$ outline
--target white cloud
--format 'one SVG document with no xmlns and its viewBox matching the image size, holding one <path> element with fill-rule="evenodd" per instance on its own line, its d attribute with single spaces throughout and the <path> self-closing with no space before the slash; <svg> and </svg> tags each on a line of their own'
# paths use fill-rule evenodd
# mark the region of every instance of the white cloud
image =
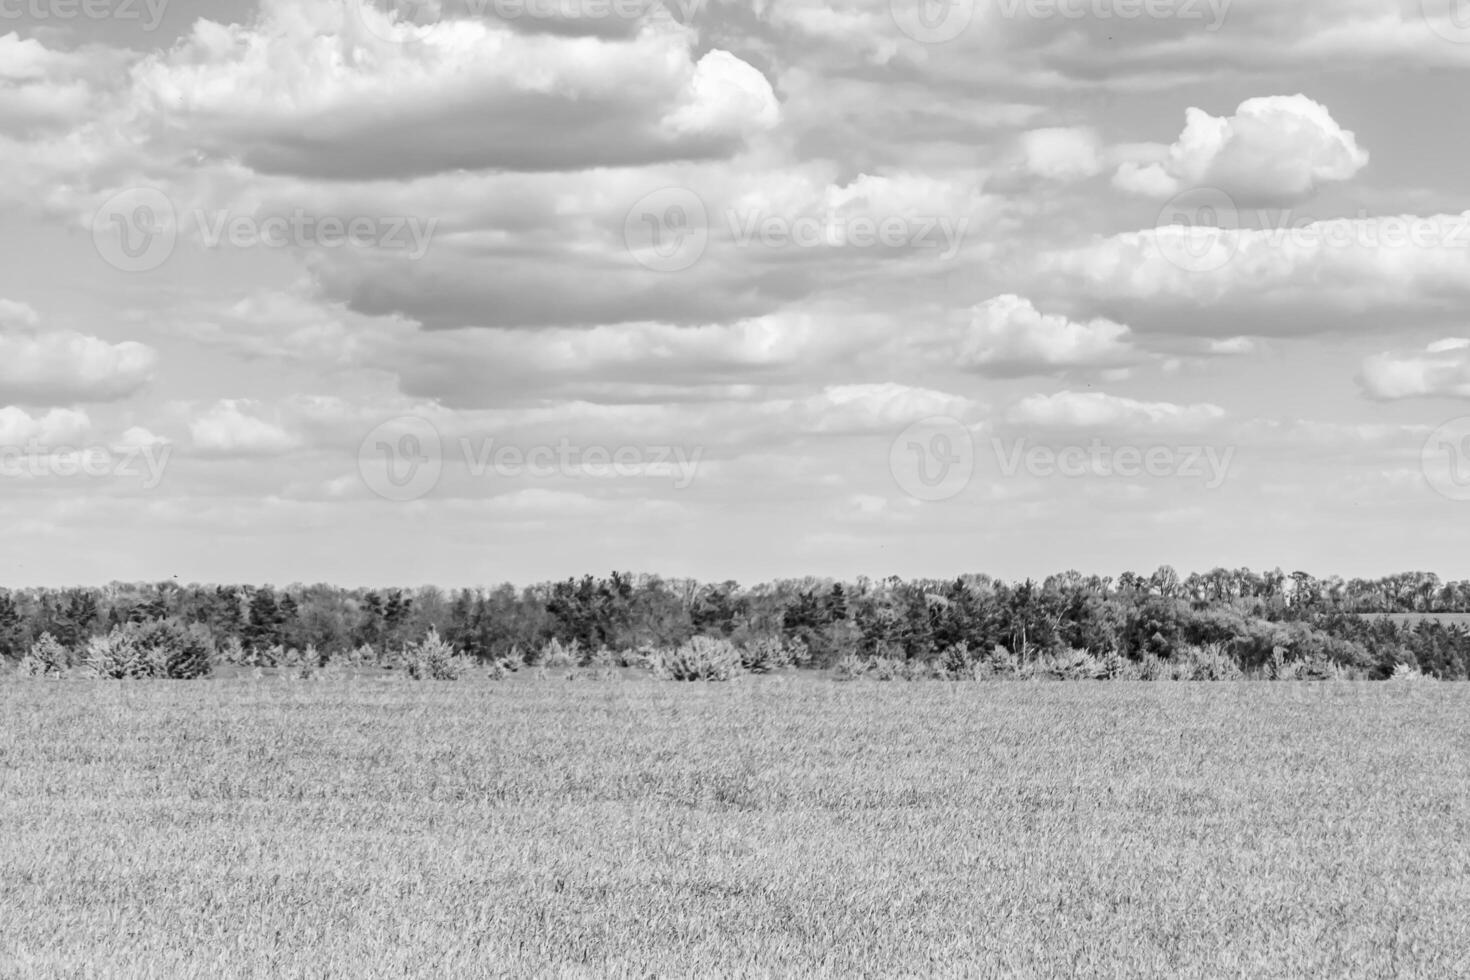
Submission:
<svg viewBox="0 0 1470 980">
<path fill-rule="evenodd" d="M 32 415 L 16 406 L 0 407 L 0 446 L 25 448 L 29 444 L 39 444 L 43 446 L 78 445 L 91 431 L 91 422 L 84 411 L 69 409 L 53 409 L 42 415 Z"/>
<path fill-rule="evenodd" d="M 1162 198 L 1191 188 L 1214 187 L 1232 196 L 1240 204 L 1297 202 L 1311 196 L 1324 183 L 1349 180 L 1368 164 L 1368 153 L 1360 149 L 1352 132 L 1342 129 L 1324 106 L 1303 95 L 1252 98 L 1241 103 L 1233 116 L 1215 117 L 1197 107 L 1186 110 L 1186 127 L 1174 145 L 1159 148 L 1158 159 L 1124 162 L 1113 179 L 1121 190 Z"/>
<path fill-rule="evenodd" d="M 1029 301 L 1011 293 L 988 300 L 973 309 L 970 323 L 957 353 L 962 364 L 1003 373 L 1040 373 L 1060 368 L 1099 367 L 1119 362 L 1131 355 L 1130 331 L 1127 326 L 1101 318 L 1082 323 L 1057 314 L 1043 314 Z"/>
<path fill-rule="evenodd" d="M 248 400 L 225 399 L 218 402 L 189 421 L 189 429 L 195 448 L 207 453 L 234 456 L 277 455 L 290 451 L 299 445 L 299 440 L 277 424 L 259 416 L 260 405 Z"/>
<path fill-rule="evenodd" d="M 1103 150 L 1096 131 L 1089 126 L 1040 128 L 1022 133 L 1019 139 L 1023 167 L 1031 174 L 1048 179 L 1067 182 L 1080 180 L 1099 174 L 1104 166 Z"/>
<path fill-rule="evenodd" d="M 1096 392 L 1063 391 L 1052 395 L 1034 395 L 1026 397 L 1009 408 L 1005 417 L 1013 424 L 1068 429 L 1120 428 L 1138 430 L 1175 430 L 1196 428 L 1218 421 L 1226 416 L 1221 406 L 1205 403 L 1184 405 L 1168 402 L 1147 402 Z"/>
<path fill-rule="evenodd" d="M 63 405 L 79 402 L 105 402 L 130 397 L 151 380 L 157 363 L 156 351 L 136 342 L 111 343 L 73 331 L 41 329 L 39 314 L 26 304 L 0 299 L 0 401 L 37 405 Z"/>
<path fill-rule="evenodd" d="M 1422 352 L 1387 352 L 1365 359 L 1358 378 L 1365 392 L 1373 399 L 1394 400 L 1421 397 L 1447 397 L 1470 398 L 1470 338 L 1449 338 L 1430 344 Z"/>
</svg>

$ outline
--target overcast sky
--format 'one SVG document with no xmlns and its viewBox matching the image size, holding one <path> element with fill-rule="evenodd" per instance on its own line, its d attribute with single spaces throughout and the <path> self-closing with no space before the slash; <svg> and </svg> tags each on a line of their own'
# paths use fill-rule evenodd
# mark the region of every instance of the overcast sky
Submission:
<svg viewBox="0 0 1470 980">
<path fill-rule="evenodd" d="M 94 583 L 117 579 L 468 585 L 624 569 L 747 581 L 790 575 L 1006 575 L 1237 566 L 1363 575 L 1413 568 L 1470 576 L 1470 5 L 1454 0 L 643 0 L 466 0 L 374 6 L 365 0 L 0 0 L 0 509 L 4 585 Z"/>
</svg>

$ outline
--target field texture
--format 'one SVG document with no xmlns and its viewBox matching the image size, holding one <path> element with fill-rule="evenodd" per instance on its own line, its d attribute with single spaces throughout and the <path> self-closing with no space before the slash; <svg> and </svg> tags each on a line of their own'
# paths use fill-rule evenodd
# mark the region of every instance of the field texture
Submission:
<svg viewBox="0 0 1470 980">
<path fill-rule="evenodd" d="M 6 679 L 0 701 L 0 976 L 167 977 L 858 975 L 1453 977 L 1470 972 L 1470 686 L 1443 684 L 838 684 L 778 677 L 716 685 L 569 681 L 410 683 L 397 679 L 113 683 Z"/>
</svg>

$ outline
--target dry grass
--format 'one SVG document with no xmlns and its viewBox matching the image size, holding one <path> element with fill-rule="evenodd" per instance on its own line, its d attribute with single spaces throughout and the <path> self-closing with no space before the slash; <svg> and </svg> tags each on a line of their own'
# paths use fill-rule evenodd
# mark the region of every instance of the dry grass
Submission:
<svg viewBox="0 0 1470 980">
<path fill-rule="evenodd" d="M 1443 684 L 837 684 L 777 678 L 714 685 L 572 682 L 413 684 L 394 679 L 307 681 L 238 678 L 199 683 L 5 680 L 0 695 L 0 976 L 239 977 L 569 975 L 1465 976 L 1470 973 L 1470 686 Z"/>
</svg>

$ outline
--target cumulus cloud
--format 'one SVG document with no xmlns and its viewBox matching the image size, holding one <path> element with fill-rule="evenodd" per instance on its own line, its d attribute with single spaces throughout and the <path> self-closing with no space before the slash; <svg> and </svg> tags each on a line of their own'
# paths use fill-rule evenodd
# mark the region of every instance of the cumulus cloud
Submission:
<svg viewBox="0 0 1470 980">
<path fill-rule="evenodd" d="M 29 445 L 39 444 L 43 446 L 76 445 L 86 438 L 91 429 L 90 419 L 85 412 L 73 409 L 53 409 L 43 414 L 33 415 L 18 407 L 8 406 L 0 408 L 0 446 L 25 448 Z"/>
<path fill-rule="evenodd" d="M 1019 144 L 1023 168 L 1030 174 L 1051 180 L 1071 182 L 1087 178 L 1102 172 L 1104 165 L 1104 152 L 1096 131 L 1090 127 L 1055 127 L 1030 130 L 1020 135 Z"/>
<path fill-rule="evenodd" d="M 201 20 L 184 43 L 139 65 L 134 71 L 134 101 L 156 119 L 159 138 L 171 131 L 225 158 L 238 159 L 258 172 L 303 175 L 326 180 L 405 178 L 458 170 L 561 170 L 728 156 L 752 136 L 773 128 L 781 115 L 771 86 L 760 72 L 726 51 L 712 50 L 695 60 L 690 31 L 673 25 L 622 39 L 521 32 L 491 18 L 447 21 L 410 44 L 386 42 L 371 32 L 349 30 L 343 15 L 354 5 L 311 0 L 265 0 L 256 24 L 233 28 Z"/>
<path fill-rule="evenodd" d="M 1216 117 L 1198 108 L 1187 109 L 1185 129 L 1173 145 L 1157 148 L 1156 159 L 1123 162 L 1113 180 L 1119 189 L 1147 196 L 1165 197 L 1198 187 L 1216 187 L 1235 199 L 1237 204 L 1288 203 L 1307 199 L 1324 183 L 1349 180 L 1368 164 L 1369 154 L 1358 147 L 1354 133 L 1343 129 L 1322 105 L 1300 94 L 1247 99 L 1232 116 Z"/>
<path fill-rule="evenodd" d="M 1022 399 L 1007 410 L 1006 419 L 1013 424 L 1065 429 L 1096 429 L 1117 428 L 1133 430 L 1188 430 L 1219 421 L 1226 415 L 1223 408 L 1209 403 L 1179 404 L 1168 402 L 1146 402 L 1099 392 L 1082 392 L 1065 391 L 1050 395 L 1033 395 Z"/>
<path fill-rule="evenodd" d="M 1231 228 L 1170 226 L 1123 233 L 1029 257 L 1030 277 L 1053 292 L 1066 294 L 1108 315 L 1124 318 L 1136 332 L 1170 331 L 1231 337 L 1311 334 L 1334 330 L 1379 328 L 1385 312 L 1408 322 L 1455 314 L 1470 300 L 1470 212 L 1460 215 L 1399 215 L 1317 221 L 1280 228 Z"/>
<path fill-rule="evenodd" d="M 1043 314 L 1028 300 L 1012 294 L 1006 294 L 986 301 L 973 309 L 971 321 L 958 351 L 960 364 L 1000 374 L 1020 374 L 1043 373 L 1064 368 L 1099 367 L 1116 364 L 1129 358 L 1132 353 L 1129 327 L 1101 318 L 1077 323 L 1058 314 Z"/>
<path fill-rule="evenodd" d="M 77 402 L 106 402 L 127 398 L 151 381 L 157 360 L 155 351 L 137 342 L 112 343 L 73 331 L 42 329 L 40 316 L 28 305 L 0 299 L 0 400 L 33 405 L 65 405 Z"/>
<path fill-rule="evenodd" d="M 1417 352 L 1387 352 L 1365 359 L 1359 375 L 1359 382 L 1368 397 L 1381 400 L 1394 400 L 1434 396 L 1464 398 L 1470 398 L 1470 338 L 1448 338 L 1436 342 Z"/>
<path fill-rule="evenodd" d="M 279 455 L 298 447 L 299 439 L 274 422 L 260 416 L 262 406 L 250 400 L 223 399 L 190 420 L 189 427 L 194 447 L 204 453 L 229 456 L 262 456 Z"/>
</svg>

